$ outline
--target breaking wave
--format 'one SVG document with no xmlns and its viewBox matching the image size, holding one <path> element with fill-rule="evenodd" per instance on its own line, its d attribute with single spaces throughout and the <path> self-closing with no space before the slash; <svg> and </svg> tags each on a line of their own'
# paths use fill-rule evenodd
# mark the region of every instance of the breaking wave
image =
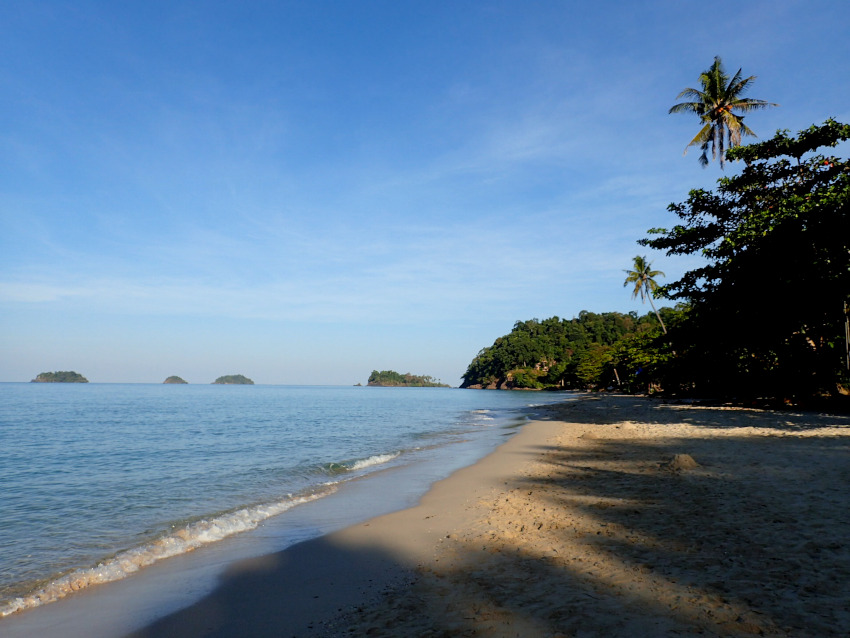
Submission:
<svg viewBox="0 0 850 638">
<path fill-rule="evenodd" d="M 329 463 L 323 466 L 323 470 L 328 473 L 333 475 L 360 470 L 387 463 L 400 456 L 400 452 L 376 455 L 363 459 L 358 459 L 346 461 Z"/>
<path fill-rule="evenodd" d="M 255 529 L 266 519 L 280 514 L 298 505 L 315 500 L 333 493 L 338 488 L 333 484 L 325 484 L 317 490 L 305 495 L 290 495 L 285 499 L 276 502 L 253 506 L 222 514 L 209 519 L 198 520 L 175 529 L 156 540 L 138 547 L 123 551 L 91 568 L 77 569 L 54 580 L 32 593 L 0 603 L 0 617 L 58 600 L 73 592 L 95 585 L 119 580 L 161 560 L 189 552 L 200 547 L 239 533 Z"/>
</svg>

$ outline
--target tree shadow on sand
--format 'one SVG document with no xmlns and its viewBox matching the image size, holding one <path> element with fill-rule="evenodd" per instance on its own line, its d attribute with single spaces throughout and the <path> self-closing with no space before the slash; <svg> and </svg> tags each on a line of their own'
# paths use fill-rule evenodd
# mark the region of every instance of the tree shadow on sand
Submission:
<svg viewBox="0 0 850 638">
<path fill-rule="evenodd" d="M 473 589 L 489 593 L 486 602 L 492 608 L 535 622 L 541 635 L 562 633 L 566 635 L 737 635 L 842 636 L 850 634 L 850 511 L 845 493 L 850 475 L 850 437 L 817 435 L 828 425 L 847 428 L 850 419 L 813 414 L 736 411 L 734 424 L 726 410 L 692 409 L 625 397 L 556 409 L 552 417 L 586 426 L 570 444 L 527 450 L 531 458 L 543 458 L 534 473 L 511 484 L 493 500 L 492 508 L 510 513 L 512 522 L 492 536 L 492 547 L 469 545 L 467 550 L 486 562 L 486 554 L 497 554 Z M 636 422 L 658 425 L 684 423 L 708 430 L 704 436 L 641 437 Z M 685 453 L 698 464 L 685 470 L 671 461 Z M 495 631 L 482 633 L 469 626 L 470 635 L 522 635 Z M 473 581 L 474 571 L 458 580 Z M 709 431 L 724 428 L 724 437 Z"/>
<path fill-rule="evenodd" d="M 791 409 L 765 409 L 728 404 L 718 405 L 696 403 L 683 400 L 666 402 L 658 398 L 639 397 L 622 395 L 607 395 L 579 394 L 575 399 L 540 407 L 536 418 L 569 421 L 575 421 L 591 424 L 606 424 L 632 421 L 653 424 L 685 423 L 700 427 L 741 430 L 747 427 L 770 428 L 775 434 L 801 432 L 822 428 L 826 426 L 850 429 L 850 415 Z M 736 418 L 730 419 L 731 413 Z"/>
<path fill-rule="evenodd" d="M 687 408 L 627 397 L 610 397 L 602 401 L 583 400 L 536 414 L 538 420 L 564 420 L 576 425 L 559 446 L 524 447 L 530 470 L 493 490 L 484 501 L 484 518 L 466 529 L 448 531 L 431 561 L 413 565 L 378 548 L 349 549 L 323 538 L 229 573 L 217 592 L 193 607 L 163 620 L 135 636 L 633 636 L 847 636 L 850 632 L 850 513 L 845 492 L 850 479 L 850 437 L 819 434 L 829 424 L 848 429 L 850 420 L 802 413 L 737 412 L 734 426 L 724 410 Z M 686 423 L 707 432 L 646 437 L 641 426 Z M 334 592 L 332 609 L 318 601 L 341 582 L 352 586 L 347 597 Z M 689 454 L 696 466 L 671 464 L 676 454 Z"/>
</svg>

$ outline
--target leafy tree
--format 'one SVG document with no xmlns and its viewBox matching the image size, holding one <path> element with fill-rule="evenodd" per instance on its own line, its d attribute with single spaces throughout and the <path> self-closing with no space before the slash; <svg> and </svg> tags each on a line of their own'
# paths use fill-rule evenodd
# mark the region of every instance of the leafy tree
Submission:
<svg viewBox="0 0 850 638">
<path fill-rule="evenodd" d="M 724 70 L 720 57 L 715 57 L 713 65 L 699 76 L 700 89 L 686 88 L 676 98 L 690 98 L 694 101 L 679 103 L 670 108 L 669 113 L 691 112 L 698 115 L 703 126 L 685 149 L 686 154 L 689 147 L 699 145 L 702 152 L 699 161 L 704 168 L 709 163 L 707 152 L 710 144 L 712 151 L 712 159 L 719 157 L 721 170 L 724 166 L 725 149 L 740 145 L 742 134 L 755 136 L 754 132 L 743 123 L 744 116 L 732 111 L 744 113 L 777 105 L 761 100 L 742 97 L 757 76 L 742 78 L 741 69 L 730 79 Z"/>
<path fill-rule="evenodd" d="M 541 370 L 530 368 L 518 368 L 508 372 L 507 378 L 512 380 L 512 387 L 523 389 L 542 389 L 544 386 L 539 379 L 547 374 Z"/>
<path fill-rule="evenodd" d="M 630 284 L 634 284 L 634 288 L 632 294 L 633 299 L 640 295 L 642 302 L 648 298 L 652 308 L 656 315 L 664 333 L 668 333 L 665 325 L 652 300 L 659 288 L 660 288 L 654 278 L 660 276 L 665 276 L 662 271 L 655 270 L 651 270 L 651 262 L 648 262 L 645 256 L 634 256 L 633 270 L 625 270 L 627 277 L 624 283 L 624 288 Z"/>
<path fill-rule="evenodd" d="M 692 190 L 686 202 L 668 207 L 682 222 L 671 229 L 652 229 L 642 244 L 671 255 L 700 254 L 707 262 L 663 289 L 671 298 L 691 301 L 691 311 L 676 336 L 680 363 L 697 389 L 714 394 L 742 394 L 791 398 L 839 390 L 846 381 L 843 352 L 844 305 L 850 296 L 850 162 L 819 152 L 850 138 L 850 126 L 828 119 L 823 125 L 811 127 L 792 138 L 785 130 L 766 142 L 730 149 L 727 156 L 747 163 L 739 176 L 721 178 L 715 191 Z"/>
<path fill-rule="evenodd" d="M 613 365 L 616 372 L 617 382 L 620 389 L 629 392 L 652 392 L 658 389 L 674 392 L 683 388 L 681 381 L 685 379 L 677 369 L 678 358 L 673 354 L 669 338 L 656 325 L 650 330 L 626 335 L 613 346 Z M 675 333 L 687 312 L 687 307 L 680 305 L 675 309 L 663 309 L 668 311 L 668 324 Z"/>
<path fill-rule="evenodd" d="M 577 356 L 575 364 L 575 377 L 578 385 L 585 388 L 590 389 L 609 384 L 613 373 L 612 360 L 613 362 L 612 346 L 594 343 Z"/>
</svg>

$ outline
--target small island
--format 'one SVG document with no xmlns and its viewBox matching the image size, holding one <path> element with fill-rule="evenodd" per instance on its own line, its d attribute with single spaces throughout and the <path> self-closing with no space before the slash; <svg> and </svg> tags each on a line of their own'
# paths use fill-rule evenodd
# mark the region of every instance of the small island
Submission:
<svg viewBox="0 0 850 638">
<path fill-rule="evenodd" d="M 176 376 L 170 376 L 162 383 L 167 384 L 185 384 L 189 383 L 180 377 L 175 375 Z"/>
<path fill-rule="evenodd" d="M 45 372 L 41 373 L 34 379 L 30 382 L 39 383 L 88 383 L 89 381 L 82 375 L 74 371 L 58 371 L 54 372 Z"/>
<path fill-rule="evenodd" d="M 391 370 L 385 371 L 381 371 L 373 370 L 369 377 L 367 386 L 394 387 L 452 387 L 447 384 L 443 384 L 439 380 L 429 376 L 414 375 L 409 373 L 402 374 Z"/>
<path fill-rule="evenodd" d="M 254 381 L 240 374 L 235 375 L 228 375 L 222 376 L 216 379 L 212 384 L 220 384 L 243 385 L 253 385 Z"/>
</svg>

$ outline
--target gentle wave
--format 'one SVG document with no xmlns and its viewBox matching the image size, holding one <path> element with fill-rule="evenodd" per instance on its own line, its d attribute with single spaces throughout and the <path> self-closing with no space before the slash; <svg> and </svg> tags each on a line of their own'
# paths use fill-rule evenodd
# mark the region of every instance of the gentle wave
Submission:
<svg viewBox="0 0 850 638">
<path fill-rule="evenodd" d="M 54 580 L 31 594 L 0 603 L 0 618 L 17 612 L 61 599 L 71 593 L 95 585 L 116 581 L 164 559 L 179 555 L 239 533 L 255 529 L 264 520 L 283 513 L 295 506 L 329 495 L 337 489 L 339 482 L 330 482 L 320 486 L 318 491 L 306 495 L 288 496 L 286 500 L 244 508 L 218 516 L 209 520 L 203 519 L 184 526 L 163 537 L 142 546 L 124 551 L 92 568 L 79 569 Z M 326 464 L 323 468 L 326 473 L 334 475 L 362 470 L 389 462 L 400 456 L 400 452 L 376 455 L 363 459 Z"/>
<path fill-rule="evenodd" d="M 389 462 L 400 456 L 400 452 L 375 455 L 367 458 L 340 462 L 334 462 L 323 465 L 323 470 L 330 474 L 338 474 L 360 470 L 384 464 Z"/>
<path fill-rule="evenodd" d="M 258 386 L 250 393 L 224 393 L 213 386 L 185 386 L 176 394 L 171 386 L 132 384 L 93 384 L 84 388 L 22 384 L 0 384 L 5 444 L 0 451 L 0 479 L 15 492 L 14 507 L 0 514 L 0 543 L 5 581 L 0 586 L 0 616 L 55 600 L 89 585 L 120 579 L 158 561 L 260 525 L 263 518 L 283 512 L 297 503 L 282 495 L 308 496 L 307 486 L 319 485 L 319 491 L 401 463 L 406 457 L 468 440 L 501 423 L 505 414 L 526 402 L 526 394 L 441 392 L 372 393 L 350 388 L 317 388 Z M 254 498 L 253 502 L 286 501 L 281 507 L 267 506 L 234 508 L 234 499 Z M 31 512 L 46 503 L 49 514 L 29 520 Z M 126 498 L 133 504 L 124 516 L 114 515 Z M 181 521 L 171 528 L 161 528 L 155 521 Z M 43 478 L 33 487 L 26 482 L 32 474 Z M 304 445 L 305 427 L 309 426 L 309 445 Z M 116 452 L 122 456 L 120 465 L 111 461 Z M 205 495 L 202 503 L 196 503 L 196 492 Z"/>
<path fill-rule="evenodd" d="M 52 581 L 44 587 L 23 597 L 17 597 L 0 606 L 0 617 L 58 600 L 73 592 L 95 585 L 119 580 L 161 560 L 189 552 L 200 547 L 255 528 L 266 519 L 280 514 L 298 505 L 315 500 L 333 493 L 337 488 L 333 483 L 322 485 L 319 490 L 308 494 L 288 497 L 284 500 L 245 508 L 218 516 L 209 520 L 204 519 L 188 524 L 157 540 L 139 547 L 124 551 L 94 567 L 76 570 Z"/>
<path fill-rule="evenodd" d="M 357 461 L 351 465 L 350 470 L 354 471 L 363 469 L 374 466 L 383 464 L 391 461 L 398 457 L 401 453 L 397 452 L 388 454 L 376 455 L 363 460 Z"/>
</svg>

